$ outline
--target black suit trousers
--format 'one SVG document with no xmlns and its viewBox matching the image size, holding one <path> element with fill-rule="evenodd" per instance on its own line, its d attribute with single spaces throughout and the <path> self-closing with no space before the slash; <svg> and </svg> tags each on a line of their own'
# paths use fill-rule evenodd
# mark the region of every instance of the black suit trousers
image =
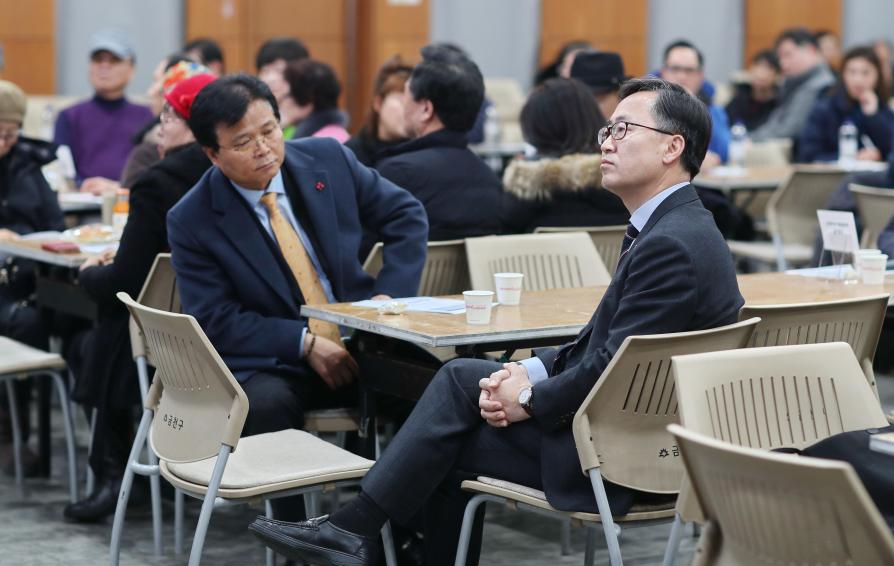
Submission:
<svg viewBox="0 0 894 566">
<path fill-rule="evenodd" d="M 362 489 L 396 522 L 407 525 L 421 512 L 425 537 L 425 565 L 453 564 L 465 504 L 471 496 L 459 489 L 460 481 L 480 475 L 491 476 L 542 490 L 540 459 L 541 432 L 537 424 L 529 420 L 502 428 L 491 427 L 482 420 L 478 406 L 479 380 L 502 368 L 500 363 L 466 359 L 449 362 L 436 375 L 408 419 L 379 460 L 363 480 Z M 477 563 L 481 522 L 479 518 L 470 552 L 471 564 Z"/>
</svg>

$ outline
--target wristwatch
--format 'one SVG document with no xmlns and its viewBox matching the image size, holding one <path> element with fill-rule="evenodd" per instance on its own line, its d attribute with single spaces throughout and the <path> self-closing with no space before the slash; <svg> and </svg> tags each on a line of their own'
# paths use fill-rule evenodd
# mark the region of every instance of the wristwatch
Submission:
<svg viewBox="0 0 894 566">
<path fill-rule="evenodd" d="M 517 398 L 518 402 L 528 415 L 533 417 L 533 389 L 530 387 L 520 390 Z"/>
</svg>

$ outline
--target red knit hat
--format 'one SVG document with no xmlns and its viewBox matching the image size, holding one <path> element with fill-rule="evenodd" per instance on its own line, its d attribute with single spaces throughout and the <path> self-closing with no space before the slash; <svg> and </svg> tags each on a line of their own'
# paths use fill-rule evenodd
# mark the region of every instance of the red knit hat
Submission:
<svg viewBox="0 0 894 566">
<path fill-rule="evenodd" d="M 199 74 L 183 80 L 176 84 L 173 89 L 168 92 L 164 95 L 165 99 L 176 112 L 184 119 L 188 119 L 190 114 L 190 109 L 195 98 L 202 89 L 208 84 L 218 78 L 212 74 Z"/>
</svg>

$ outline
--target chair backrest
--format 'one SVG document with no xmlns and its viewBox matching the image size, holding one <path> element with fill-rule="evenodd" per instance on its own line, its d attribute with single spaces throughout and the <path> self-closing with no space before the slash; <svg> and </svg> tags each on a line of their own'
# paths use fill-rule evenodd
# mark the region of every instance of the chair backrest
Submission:
<svg viewBox="0 0 894 566">
<path fill-rule="evenodd" d="M 422 296 L 435 296 L 459 294 L 470 289 L 470 285 L 464 240 L 428 241 L 426 258 L 417 295 Z M 366 272 L 375 277 L 380 273 L 384 259 L 383 253 L 384 247 L 380 241 L 374 246 L 366 260 L 363 267 Z"/>
<path fill-rule="evenodd" d="M 788 138 L 782 139 L 772 139 L 762 142 L 758 142 L 749 144 L 745 154 L 744 165 L 747 167 L 760 167 L 781 166 L 790 164 L 791 160 L 792 144 L 792 140 Z"/>
<path fill-rule="evenodd" d="M 179 293 L 176 283 L 176 275 L 172 265 L 170 253 L 160 253 L 156 257 L 137 300 L 142 305 L 168 312 L 181 312 Z M 129 324 L 129 329 L 133 359 L 144 356 L 149 364 L 154 366 L 152 353 L 147 349 L 146 343 L 141 330 L 132 317 Z"/>
<path fill-rule="evenodd" d="M 610 275 L 614 274 L 619 258 L 624 236 L 626 232 L 626 225 L 616 225 L 612 226 L 584 227 L 539 227 L 534 230 L 535 233 L 575 232 L 580 231 L 588 233 Z"/>
<path fill-rule="evenodd" d="M 472 289 L 495 291 L 493 274 L 503 272 L 518 272 L 524 274 L 523 290 L 540 290 L 601 285 L 608 285 L 611 278 L 590 237 L 584 232 L 566 232 L 549 234 L 531 234 L 504 236 L 490 236 L 466 239 L 466 250 Z"/>
<path fill-rule="evenodd" d="M 490 77 L 484 79 L 486 96 L 492 101 L 501 121 L 514 122 L 518 122 L 520 111 L 526 100 L 524 90 L 517 79 L 505 77 Z"/>
<path fill-rule="evenodd" d="M 894 564 L 894 538 L 852 467 L 844 462 L 773 453 L 731 445 L 672 424 L 669 428 L 680 447 L 687 472 L 691 476 L 697 498 L 705 510 L 709 525 L 705 530 L 696 564 L 727 566 L 741 566 L 757 564 L 866 565 L 878 566 Z"/>
<path fill-rule="evenodd" d="M 245 422 L 249 406 L 247 397 L 194 318 L 188 315 L 168 312 L 140 305 L 125 293 L 120 292 L 116 295 L 127 307 L 142 330 L 150 350 L 154 353 L 156 372 L 145 406 L 155 412 L 150 432 L 150 445 L 160 458 L 173 462 L 192 462 L 218 455 L 222 444 L 235 448 Z"/>
<path fill-rule="evenodd" d="M 849 344 L 861 365 L 873 391 L 877 390 L 872 364 L 884 321 L 889 298 L 888 293 L 873 296 L 825 302 L 758 306 L 744 306 L 740 312 L 740 320 L 759 316 L 761 320 L 752 337 L 749 347 L 758 347 L 836 342 L 845 342 Z"/>
<path fill-rule="evenodd" d="M 680 488 L 683 470 L 678 455 L 673 453 L 673 442 L 666 429 L 668 424 L 679 422 L 677 401 L 670 369 L 670 357 L 677 354 L 741 348 L 745 347 L 758 320 L 754 319 L 708 330 L 644 336 L 630 336 L 625 339 L 575 415 L 573 423 L 575 442 L 584 472 L 597 467 L 605 478 L 615 483 L 639 490 L 660 493 L 676 493 Z"/>
<path fill-rule="evenodd" d="M 851 183 L 848 188 L 854 195 L 863 227 L 861 241 L 865 247 L 875 247 L 877 238 L 887 226 L 894 214 L 894 188 L 879 188 Z"/>
<path fill-rule="evenodd" d="M 790 176 L 774 192 L 767 203 L 767 219 L 769 232 L 784 245 L 799 244 L 812 247 L 819 227 L 816 211 L 825 207 L 829 198 L 839 186 L 845 175 L 843 171 L 825 171 L 797 166 Z"/>
</svg>

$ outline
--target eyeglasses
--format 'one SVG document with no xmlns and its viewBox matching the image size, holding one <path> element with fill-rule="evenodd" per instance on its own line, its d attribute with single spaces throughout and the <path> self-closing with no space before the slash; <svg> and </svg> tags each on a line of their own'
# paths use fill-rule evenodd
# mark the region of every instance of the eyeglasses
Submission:
<svg viewBox="0 0 894 566">
<path fill-rule="evenodd" d="M 636 126 L 641 127 L 668 135 L 677 135 L 672 132 L 649 126 L 627 121 L 618 121 L 620 122 L 610 123 L 598 131 L 597 140 L 600 146 L 607 140 L 610 134 L 613 140 L 618 141 L 624 138 L 628 131 L 630 126 Z"/>
<path fill-rule="evenodd" d="M 269 150 L 275 142 L 282 136 L 282 130 L 278 127 L 274 127 L 262 132 L 257 136 L 252 137 L 231 146 L 220 146 L 221 148 L 241 153 L 246 153 L 251 152 L 257 143 L 258 147 L 262 142 Z"/>
<path fill-rule="evenodd" d="M 178 120 L 185 121 L 169 104 L 165 104 L 160 115 L 160 123 L 170 123 L 174 122 Z"/>
<path fill-rule="evenodd" d="M 0 141 L 5 142 L 12 142 L 16 140 L 19 136 L 21 132 L 20 130 L 12 130 L 10 131 L 0 131 Z"/>
<path fill-rule="evenodd" d="M 674 65 L 664 67 L 664 71 L 665 70 L 671 73 L 678 74 L 695 74 L 701 71 L 701 67 L 690 67 L 684 66 Z"/>
</svg>

